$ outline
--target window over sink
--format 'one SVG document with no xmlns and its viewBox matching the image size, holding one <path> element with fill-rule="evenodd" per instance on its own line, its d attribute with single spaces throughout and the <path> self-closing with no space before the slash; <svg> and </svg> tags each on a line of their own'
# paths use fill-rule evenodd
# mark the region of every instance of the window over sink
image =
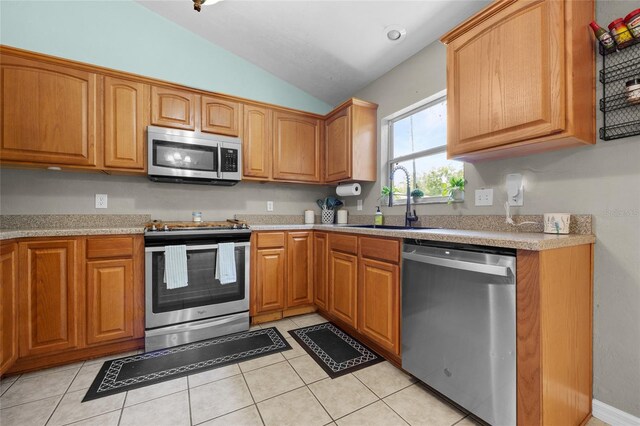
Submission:
<svg viewBox="0 0 640 426">
<path fill-rule="evenodd" d="M 446 95 L 439 95 L 423 104 L 389 120 L 388 127 L 389 153 L 387 166 L 390 175 L 392 169 L 398 165 L 405 167 L 409 171 L 411 190 L 419 189 L 424 193 L 424 197 L 413 201 L 419 204 L 448 202 L 448 197 L 442 195 L 444 185 L 451 177 L 464 178 L 464 171 L 463 162 L 447 159 L 446 151 L 447 135 L 447 102 Z M 394 177 L 392 188 L 390 180 L 388 186 L 393 190 L 393 205 L 405 204 L 407 191 L 405 175 L 401 172 L 397 172 Z"/>
</svg>

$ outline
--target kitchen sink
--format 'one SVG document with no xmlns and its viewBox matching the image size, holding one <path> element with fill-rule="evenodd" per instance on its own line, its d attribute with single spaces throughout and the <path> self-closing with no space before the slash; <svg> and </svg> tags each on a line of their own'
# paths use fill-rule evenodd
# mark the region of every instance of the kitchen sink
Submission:
<svg viewBox="0 0 640 426">
<path fill-rule="evenodd" d="M 360 228 L 380 229 L 399 230 L 418 230 L 437 229 L 439 228 L 434 227 L 410 227 L 390 225 L 350 225 L 351 227 Z"/>
</svg>

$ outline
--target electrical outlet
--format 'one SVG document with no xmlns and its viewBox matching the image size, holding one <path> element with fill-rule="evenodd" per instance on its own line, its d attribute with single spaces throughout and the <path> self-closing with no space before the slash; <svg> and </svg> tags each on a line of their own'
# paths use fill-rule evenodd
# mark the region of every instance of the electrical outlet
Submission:
<svg viewBox="0 0 640 426">
<path fill-rule="evenodd" d="M 95 208 L 98 209 L 106 209 L 108 205 L 108 195 L 106 194 L 95 194 Z"/>
<path fill-rule="evenodd" d="M 357 211 L 362 211 L 363 209 L 363 200 L 359 199 L 357 201 Z"/>
<path fill-rule="evenodd" d="M 272 212 L 274 209 L 274 205 L 273 201 L 267 201 L 267 211 Z"/>
<path fill-rule="evenodd" d="M 493 188 L 488 189 L 481 189 L 475 190 L 475 206 L 493 206 Z"/>
</svg>

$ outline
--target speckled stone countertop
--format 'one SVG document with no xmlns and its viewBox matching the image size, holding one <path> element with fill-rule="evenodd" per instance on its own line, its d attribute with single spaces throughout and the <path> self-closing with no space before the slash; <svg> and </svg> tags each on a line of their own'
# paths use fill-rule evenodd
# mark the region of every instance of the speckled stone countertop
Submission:
<svg viewBox="0 0 640 426">
<path fill-rule="evenodd" d="M 150 215 L 9 215 L 5 215 L 0 218 L 0 240 L 6 240 L 20 238 L 30 238 L 60 236 L 106 235 L 142 234 L 144 230 L 144 224 L 150 220 Z"/>
<path fill-rule="evenodd" d="M 256 231 L 287 230 L 297 230 L 310 229 L 387 237 L 415 239 L 479 245 L 510 248 L 525 250 L 539 251 L 585 244 L 595 243 L 595 236 L 590 234 L 578 234 L 558 235 L 539 233 L 509 232 L 450 229 L 417 229 L 409 230 L 360 228 L 356 226 L 342 225 L 327 225 L 315 224 L 313 225 L 252 225 L 251 228 Z"/>
</svg>

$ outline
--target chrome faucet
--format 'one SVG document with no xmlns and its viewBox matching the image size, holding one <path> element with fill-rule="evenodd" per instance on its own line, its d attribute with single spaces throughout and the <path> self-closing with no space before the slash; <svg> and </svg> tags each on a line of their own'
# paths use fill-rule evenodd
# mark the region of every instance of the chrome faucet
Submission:
<svg viewBox="0 0 640 426">
<path fill-rule="evenodd" d="M 407 191 L 407 200 L 405 218 L 405 227 L 410 228 L 413 221 L 414 222 L 418 220 L 415 209 L 413 211 L 413 215 L 411 212 L 411 201 L 410 176 L 408 171 L 405 167 L 397 165 L 391 170 L 390 177 L 391 188 L 393 188 L 393 178 L 396 171 L 401 170 L 405 173 L 406 177 Z M 393 189 L 389 195 L 389 207 L 392 207 L 393 203 Z"/>
</svg>

